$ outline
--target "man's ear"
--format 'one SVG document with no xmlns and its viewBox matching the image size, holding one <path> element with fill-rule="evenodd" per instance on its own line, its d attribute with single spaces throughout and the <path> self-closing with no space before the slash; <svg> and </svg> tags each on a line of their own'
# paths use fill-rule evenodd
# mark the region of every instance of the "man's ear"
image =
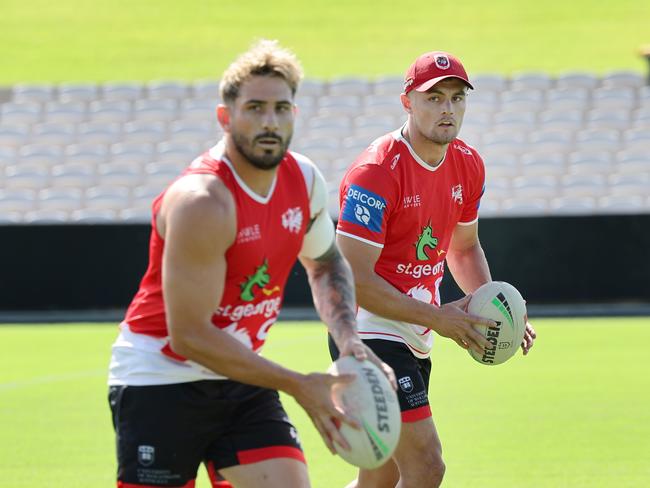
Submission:
<svg viewBox="0 0 650 488">
<path fill-rule="evenodd" d="M 230 110 L 228 106 L 224 104 L 219 104 L 216 109 L 217 119 L 222 128 L 224 132 L 229 132 L 230 128 Z"/>
<path fill-rule="evenodd" d="M 400 99 L 403 107 L 406 112 L 410 114 L 412 111 L 410 98 L 404 93 L 400 94 Z"/>
</svg>

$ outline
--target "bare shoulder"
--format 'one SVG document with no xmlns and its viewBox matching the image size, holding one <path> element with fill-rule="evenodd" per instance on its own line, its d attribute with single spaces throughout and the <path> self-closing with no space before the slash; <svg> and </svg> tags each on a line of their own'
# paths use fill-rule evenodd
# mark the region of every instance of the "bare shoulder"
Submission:
<svg viewBox="0 0 650 488">
<path fill-rule="evenodd" d="M 157 227 L 161 236 L 167 236 L 171 227 L 179 232 L 189 232 L 197 238 L 203 236 L 218 236 L 220 240 L 232 241 L 236 232 L 236 208 L 234 200 L 230 192 L 218 177 L 211 175 L 187 175 L 175 181 L 165 193 L 157 220 Z"/>
</svg>

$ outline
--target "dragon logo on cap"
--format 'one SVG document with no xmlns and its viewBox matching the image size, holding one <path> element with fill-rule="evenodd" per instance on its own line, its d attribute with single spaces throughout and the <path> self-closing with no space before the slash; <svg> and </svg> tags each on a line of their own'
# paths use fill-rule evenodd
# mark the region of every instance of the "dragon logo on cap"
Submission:
<svg viewBox="0 0 650 488">
<path fill-rule="evenodd" d="M 439 54 L 434 57 L 435 65 L 440 69 L 445 70 L 450 68 L 450 62 L 447 56 L 445 55 Z"/>
</svg>

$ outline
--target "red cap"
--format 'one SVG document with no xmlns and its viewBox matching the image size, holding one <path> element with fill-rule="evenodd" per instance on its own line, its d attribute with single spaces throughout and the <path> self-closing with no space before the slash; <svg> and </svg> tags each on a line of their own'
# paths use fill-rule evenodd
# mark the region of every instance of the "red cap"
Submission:
<svg viewBox="0 0 650 488">
<path fill-rule="evenodd" d="M 468 79 L 467 74 L 462 64 L 458 58 L 448 53 L 440 51 L 435 51 L 420 55 L 409 68 L 405 76 L 404 91 L 407 94 L 414 89 L 420 92 L 426 91 L 439 82 L 448 78 L 458 78 L 467 84 L 470 89 L 474 88 Z"/>
</svg>

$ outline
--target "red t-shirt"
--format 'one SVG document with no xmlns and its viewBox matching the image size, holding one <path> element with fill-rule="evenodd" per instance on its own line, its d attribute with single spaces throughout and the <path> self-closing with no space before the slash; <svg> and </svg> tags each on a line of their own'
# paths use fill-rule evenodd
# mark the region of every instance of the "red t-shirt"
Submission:
<svg viewBox="0 0 650 488">
<path fill-rule="evenodd" d="M 421 160 L 402 136 L 401 129 L 377 139 L 362 153 L 346 172 L 340 187 L 340 211 L 337 233 L 382 249 L 375 267 L 376 273 L 400 291 L 425 302 L 440 305 L 439 286 L 444 273 L 444 263 L 451 237 L 456 225 L 468 225 L 477 221 L 479 203 L 483 193 L 485 176 L 483 162 L 475 149 L 458 139 L 453 140 L 449 145 L 443 161 L 434 168 Z M 360 332 L 363 338 L 382 338 L 406 343 L 417 356 L 424 357 L 429 354 L 432 343 L 432 333 L 424 327 L 386 320 L 360 308 L 358 318 Z"/>
</svg>

